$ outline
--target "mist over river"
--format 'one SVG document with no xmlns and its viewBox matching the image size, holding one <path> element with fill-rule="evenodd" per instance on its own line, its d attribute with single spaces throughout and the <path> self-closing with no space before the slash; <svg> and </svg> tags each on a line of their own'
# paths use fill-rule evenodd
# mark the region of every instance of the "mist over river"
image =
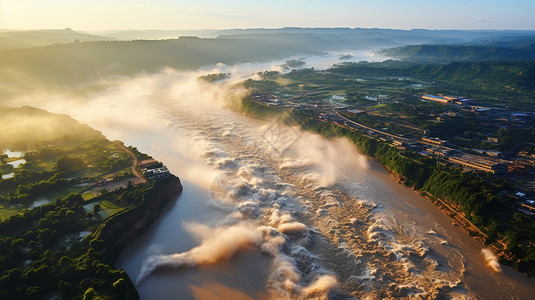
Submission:
<svg viewBox="0 0 535 300">
<path fill-rule="evenodd" d="M 195 72 L 164 71 L 154 75 L 145 75 L 119 82 L 105 91 L 67 106 L 62 95 L 40 95 L 48 101 L 33 102 L 31 96 L 17 101 L 61 113 L 67 113 L 101 131 L 110 139 L 119 139 L 164 162 L 184 183 L 184 192 L 146 233 L 125 249 L 114 266 L 125 269 L 136 285 L 142 299 L 346 299 L 420 298 L 459 299 L 530 299 L 535 293 L 535 281 L 515 272 L 509 267 L 488 264 L 494 259 L 481 251 L 486 247 L 456 226 L 432 204 L 411 190 L 399 184 L 376 162 L 363 156 L 345 139 L 326 139 L 317 135 L 287 127 L 276 120 L 256 121 L 228 109 L 226 104 L 240 97 L 245 91 L 230 87 L 232 83 L 251 76 L 254 72 L 278 68 L 276 63 L 263 65 L 219 66 Z M 212 85 L 196 80 L 199 75 L 216 72 L 231 72 L 234 76 L 226 83 Z M 320 66 L 332 57 L 308 59 L 307 63 Z"/>
</svg>

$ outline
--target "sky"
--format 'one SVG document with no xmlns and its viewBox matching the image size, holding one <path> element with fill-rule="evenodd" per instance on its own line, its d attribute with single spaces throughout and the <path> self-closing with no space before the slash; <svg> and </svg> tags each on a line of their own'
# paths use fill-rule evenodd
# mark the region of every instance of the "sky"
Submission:
<svg viewBox="0 0 535 300">
<path fill-rule="evenodd" d="M 197 0 L 193 1 L 173 0 L 0 0 L 0 29 L 54 29 L 69 28 L 88 31 L 136 29 L 207 29 L 300 27 L 349 27 L 411 29 L 415 28 L 436 29 L 510 29 L 535 30 L 535 0 L 512 0 L 508 1 L 482 0 L 241 0 Z"/>
</svg>

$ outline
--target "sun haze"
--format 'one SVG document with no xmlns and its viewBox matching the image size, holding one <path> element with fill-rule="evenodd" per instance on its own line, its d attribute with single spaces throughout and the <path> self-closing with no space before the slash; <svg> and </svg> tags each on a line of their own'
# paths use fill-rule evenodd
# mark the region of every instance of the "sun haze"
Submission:
<svg viewBox="0 0 535 300">
<path fill-rule="evenodd" d="M 82 30 L 129 29 L 202 29 L 255 28 L 262 27 L 269 28 L 293 26 L 306 27 L 350 27 L 410 29 L 414 28 L 437 29 L 511 29 L 526 30 L 535 29 L 535 20 L 532 16 L 535 6 L 534 2 L 522 0 L 504 1 L 485 1 L 481 0 L 467 1 L 456 0 L 448 1 L 396 1 L 392 0 L 370 1 L 365 0 L 355 1 L 342 0 L 324 1 L 319 0 L 267 1 L 249 1 L 237 0 L 221 1 L 211 0 L 185 1 L 157 0 L 153 1 L 99 0 L 90 1 L 84 0 L 65 1 L 61 0 L 38 1 L 24 0 L 2 0 L 0 4 L 0 29 L 35 29 L 70 28 Z"/>
</svg>

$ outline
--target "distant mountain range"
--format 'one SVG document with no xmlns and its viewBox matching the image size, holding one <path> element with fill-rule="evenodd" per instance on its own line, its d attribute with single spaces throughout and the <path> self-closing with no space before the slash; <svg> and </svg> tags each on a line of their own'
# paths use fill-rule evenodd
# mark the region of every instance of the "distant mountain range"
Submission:
<svg viewBox="0 0 535 300">
<path fill-rule="evenodd" d="M 321 54 L 328 51 L 367 50 L 382 48 L 401 47 L 380 52 L 386 55 L 407 59 L 428 59 L 433 61 L 504 59 L 532 59 L 535 31 L 469 31 L 447 30 L 409 30 L 346 28 L 290 28 L 275 29 L 185 30 L 106 31 L 93 34 L 78 32 L 72 30 L 0 31 L 0 92 L 5 98 L 37 88 L 63 88 L 67 86 L 85 87 L 111 76 L 127 76 L 143 72 L 156 72 L 166 67 L 186 70 L 219 63 L 229 64 L 270 61 L 301 55 Z M 421 46 L 404 46 L 417 43 Z"/>
<path fill-rule="evenodd" d="M 44 30 L 22 31 L 0 31 L 0 51 L 4 51 L 18 49 L 51 45 L 55 43 L 72 43 L 76 42 L 99 41 L 115 40 L 115 38 L 95 35 L 74 31 L 68 28 L 63 30 Z"/>
<path fill-rule="evenodd" d="M 337 45 L 346 46 L 374 47 L 378 45 L 382 47 L 390 47 L 414 44 L 443 44 L 466 43 L 480 43 L 491 40 L 499 42 L 527 36 L 535 37 L 535 31 L 522 31 L 510 30 L 506 31 L 490 30 L 429 30 L 421 29 L 405 30 L 370 28 L 311 28 L 287 27 L 286 28 L 270 29 L 259 28 L 253 29 L 201 30 L 114 30 L 90 32 L 79 32 L 68 28 L 60 30 L 0 30 L 0 51 L 50 45 L 56 43 L 71 43 L 75 42 L 120 40 L 124 41 L 174 39 L 184 36 L 195 36 L 203 38 L 212 38 L 233 36 L 235 37 L 256 39 L 268 36 L 291 36 L 296 34 L 314 36 L 331 42 L 335 41 Z M 370 41 L 376 41 L 369 45 Z"/>
</svg>

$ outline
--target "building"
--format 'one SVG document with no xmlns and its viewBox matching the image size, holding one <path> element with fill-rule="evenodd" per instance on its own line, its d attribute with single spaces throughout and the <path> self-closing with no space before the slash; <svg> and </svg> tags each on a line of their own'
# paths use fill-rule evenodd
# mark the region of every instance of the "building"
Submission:
<svg viewBox="0 0 535 300">
<path fill-rule="evenodd" d="M 430 137 L 432 138 L 422 138 L 421 141 L 422 143 L 437 146 L 445 146 L 449 143 L 447 141 L 443 140 L 440 139 L 435 137 Z"/>
<path fill-rule="evenodd" d="M 508 166 L 508 171 L 512 173 L 525 173 L 529 172 L 534 169 L 535 169 L 535 162 L 525 159 L 518 159 Z"/>
<path fill-rule="evenodd" d="M 451 100 L 441 96 L 429 95 L 428 96 L 427 94 L 422 96 L 422 99 L 427 100 L 439 102 L 445 104 L 451 102 Z"/>
<path fill-rule="evenodd" d="M 148 160 L 139 161 L 137 165 L 142 169 L 149 169 L 153 168 L 162 167 L 163 165 L 162 163 L 156 160 L 152 159 L 148 159 Z"/>
<path fill-rule="evenodd" d="M 155 180 L 169 177 L 170 173 L 166 166 L 164 166 L 160 168 L 148 169 L 143 169 L 142 171 L 145 178 L 149 180 Z"/>
<path fill-rule="evenodd" d="M 534 201 L 530 200 L 527 200 L 527 201 L 521 203 L 521 207 L 526 210 L 531 211 L 529 212 L 535 213 L 535 203 L 530 203 Z M 530 201 L 532 201 L 531 202 L 527 202 Z"/>
<path fill-rule="evenodd" d="M 364 110 L 354 109 L 349 109 L 345 111 L 346 114 L 351 117 L 356 117 L 358 115 L 365 115 L 368 113 Z M 343 111 L 341 110 L 340 110 L 341 112 Z"/>
<path fill-rule="evenodd" d="M 455 100 L 454 103 L 458 105 L 464 105 L 468 104 L 474 100 L 471 99 L 457 99 L 459 100 Z"/>
<path fill-rule="evenodd" d="M 452 150 L 441 148 L 431 147 L 433 148 L 427 148 L 426 150 L 427 152 L 439 157 L 447 157 L 453 154 L 454 151 Z"/>
<path fill-rule="evenodd" d="M 450 102 L 454 102 L 462 99 L 462 97 L 458 96 L 443 96 L 443 98 L 450 101 Z"/>
<path fill-rule="evenodd" d="M 149 159 L 151 160 L 144 160 L 138 163 L 138 165 L 141 169 L 141 171 L 144 177 L 148 180 L 155 180 L 169 177 L 171 174 L 167 168 L 167 167 L 163 165 L 163 163 L 153 159 Z"/>
<path fill-rule="evenodd" d="M 395 147 L 401 150 L 404 150 L 410 147 L 410 145 L 403 141 L 395 140 L 394 140 L 392 144 Z"/>
<path fill-rule="evenodd" d="M 506 173 L 507 169 L 504 161 L 499 161 L 493 160 L 479 156 L 468 154 L 463 154 L 460 156 L 454 156 L 448 157 L 448 160 L 454 163 L 456 163 L 462 166 L 481 171 L 488 172 L 499 174 Z"/>
<path fill-rule="evenodd" d="M 486 154 L 489 156 L 496 157 L 500 157 L 502 153 L 503 152 L 492 150 L 486 150 Z"/>
<path fill-rule="evenodd" d="M 426 157 L 431 158 L 433 157 L 432 153 L 428 153 L 430 152 L 423 150 L 425 151 L 421 151 L 417 153 L 419 154 Z"/>
</svg>

